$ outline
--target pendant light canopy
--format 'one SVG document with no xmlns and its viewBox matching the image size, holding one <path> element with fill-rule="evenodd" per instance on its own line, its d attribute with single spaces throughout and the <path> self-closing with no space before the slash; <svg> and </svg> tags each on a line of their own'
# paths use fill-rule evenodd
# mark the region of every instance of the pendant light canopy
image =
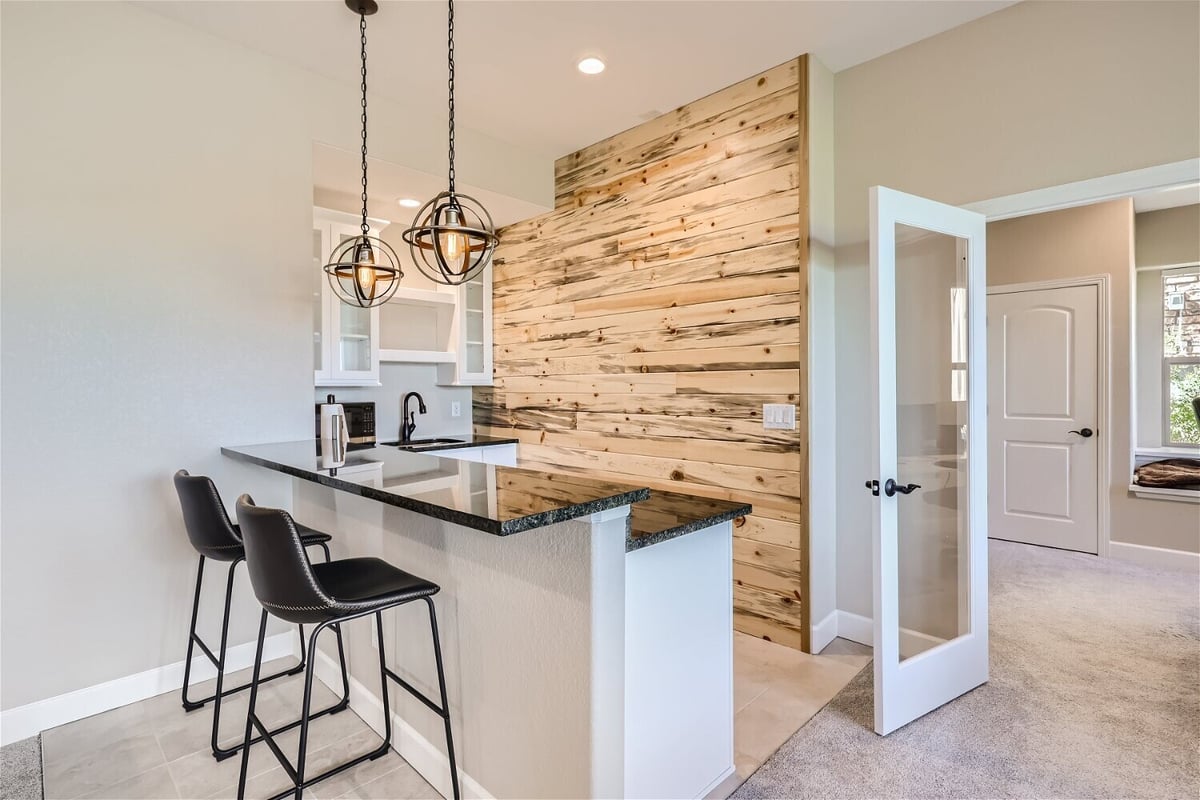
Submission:
<svg viewBox="0 0 1200 800">
<path fill-rule="evenodd" d="M 418 212 L 412 226 L 402 236 L 409 245 L 414 262 L 422 273 L 436 282 L 449 285 L 459 285 L 476 277 L 490 262 L 498 240 L 491 217 L 481 203 L 469 196 L 458 194 L 455 187 L 454 22 L 454 1 L 448 0 L 448 11 L 449 165 L 448 188 L 424 205 Z"/>
<path fill-rule="evenodd" d="M 403 275 L 394 249 L 381 239 L 369 235 L 370 227 L 367 220 L 368 178 L 367 153 L 367 84 L 366 17 L 379 10 L 375 0 L 345 0 L 347 7 L 360 17 L 361 71 L 361 182 L 362 188 L 361 235 L 349 238 L 335 246 L 324 268 L 332 289 L 339 299 L 346 304 L 366 308 L 382 305 L 393 296 Z"/>
</svg>

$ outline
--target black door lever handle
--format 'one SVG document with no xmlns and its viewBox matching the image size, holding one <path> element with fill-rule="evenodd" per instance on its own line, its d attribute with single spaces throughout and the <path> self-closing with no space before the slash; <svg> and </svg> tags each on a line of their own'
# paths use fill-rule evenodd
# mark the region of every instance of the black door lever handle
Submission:
<svg viewBox="0 0 1200 800">
<path fill-rule="evenodd" d="M 1086 428 L 1086 427 L 1079 430 L 1071 430 L 1067 433 L 1078 435 L 1085 439 L 1094 436 L 1094 431 L 1090 428 Z"/>
<path fill-rule="evenodd" d="M 893 496 L 897 493 L 907 495 L 917 489 L 922 487 L 917 484 L 912 484 L 902 485 L 897 483 L 889 477 L 884 484 L 884 493 L 889 497 Z"/>
</svg>

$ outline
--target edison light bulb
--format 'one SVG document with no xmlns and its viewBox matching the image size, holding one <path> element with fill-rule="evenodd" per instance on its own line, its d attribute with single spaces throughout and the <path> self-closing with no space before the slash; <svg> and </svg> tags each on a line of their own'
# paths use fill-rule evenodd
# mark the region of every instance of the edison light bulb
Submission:
<svg viewBox="0 0 1200 800">
<path fill-rule="evenodd" d="M 360 296 L 368 300 L 373 300 L 375 296 L 377 278 L 373 266 L 358 265 L 355 269 L 355 281 L 357 285 Z"/>
<path fill-rule="evenodd" d="M 452 232 L 447 232 L 439 235 L 441 253 L 448 268 L 455 274 L 461 274 L 464 268 L 467 254 L 467 243 L 466 236 L 460 233 Z"/>
<path fill-rule="evenodd" d="M 377 277 L 375 267 L 375 258 L 373 250 L 369 242 L 364 241 L 355 248 L 354 265 L 354 279 L 360 296 L 368 300 L 373 300 L 375 295 Z"/>
</svg>

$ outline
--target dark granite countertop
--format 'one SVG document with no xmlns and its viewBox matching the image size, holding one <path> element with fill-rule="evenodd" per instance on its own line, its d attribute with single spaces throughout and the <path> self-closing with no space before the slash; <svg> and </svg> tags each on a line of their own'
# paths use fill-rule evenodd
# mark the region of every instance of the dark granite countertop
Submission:
<svg viewBox="0 0 1200 800">
<path fill-rule="evenodd" d="M 512 437 L 496 437 L 470 433 L 466 434 L 452 434 L 445 437 L 418 437 L 415 441 L 405 444 L 403 448 L 412 452 L 425 452 L 499 445 L 519 443 L 519 439 Z M 397 440 L 392 440 L 385 442 L 380 442 L 377 446 L 400 447 L 401 443 Z M 439 439 L 444 440 L 449 439 L 458 441 L 435 441 Z"/>
<path fill-rule="evenodd" d="M 631 510 L 631 529 L 627 544 L 627 551 L 636 550 L 721 523 L 749 515 L 753 509 L 750 504 L 652 490 L 649 499 L 634 504 Z"/>
<path fill-rule="evenodd" d="M 626 550 L 632 551 L 751 513 L 747 504 L 649 490 L 634 484 L 619 484 L 582 475 L 486 464 L 438 456 L 435 451 L 412 452 L 387 444 L 351 451 L 335 470 L 322 458 L 317 441 L 302 441 L 221 448 L 226 456 L 330 487 L 499 536 L 505 536 L 631 504 L 632 508 Z M 471 437 L 471 443 L 455 443 L 445 449 L 509 443 L 494 437 Z"/>
</svg>

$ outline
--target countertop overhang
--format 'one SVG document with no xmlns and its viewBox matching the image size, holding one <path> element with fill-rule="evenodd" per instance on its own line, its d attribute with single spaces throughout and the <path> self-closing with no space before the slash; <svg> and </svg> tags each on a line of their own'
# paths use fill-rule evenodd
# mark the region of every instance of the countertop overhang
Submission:
<svg viewBox="0 0 1200 800">
<path fill-rule="evenodd" d="M 657 491 L 641 486 L 595 479 L 583 474 L 522 468 L 494 465 L 440 457 L 436 451 L 410 452 L 388 444 L 352 451 L 336 469 L 323 466 L 319 445 L 314 439 L 290 442 L 224 447 L 220 450 L 227 457 L 497 536 L 506 536 L 628 505 L 632 507 L 626 549 L 632 551 L 747 515 L 753 510 L 749 504 Z M 463 491 L 430 488 L 441 478 L 458 485 Z M 500 439 L 463 444 L 458 447 L 508 443 Z"/>
</svg>

